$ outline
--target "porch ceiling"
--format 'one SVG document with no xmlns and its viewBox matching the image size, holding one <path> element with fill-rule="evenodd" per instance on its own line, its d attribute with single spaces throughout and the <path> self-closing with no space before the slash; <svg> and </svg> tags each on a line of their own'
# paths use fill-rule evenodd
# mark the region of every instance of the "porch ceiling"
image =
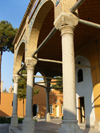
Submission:
<svg viewBox="0 0 100 133">
<path fill-rule="evenodd" d="M 88 26 L 84 25 L 79 23 L 75 30 L 74 37 L 74 43 L 75 53 L 79 51 L 82 48 L 88 44 L 93 38 L 97 39 L 96 37 L 100 35 L 100 29 L 98 29 Z M 62 53 L 61 40 L 60 31 L 57 31 L 53 36 L 45 45 L 39 52 L 37 56 L 40 58 L 49 59 L 55 60 L 62 61 Z M 86 0 L 79 9 L 78 11 L 79 13 L 79 18 L 85 20 L 93 22 L 100 24 L 100 1 L 98 0 L 94 1 L 88 0 Z M 54 26 L 53 27 L 54 17 L 54 10 L 52 9 L 48 14 L 44 21 L 44 22 L 42 26 L 41 31 L 39 36 L 38 45 L 39 46 L 40 44 L 45 38 L 52 29 Z M 50 63 L 38 61 L 37 65 L 40 69 L 41 68 L 50 73 L 54 73 L 54 77 L 56 75 L 61 75 L 62 71 L 62 65 L 54 63 Z"/>
</svg>

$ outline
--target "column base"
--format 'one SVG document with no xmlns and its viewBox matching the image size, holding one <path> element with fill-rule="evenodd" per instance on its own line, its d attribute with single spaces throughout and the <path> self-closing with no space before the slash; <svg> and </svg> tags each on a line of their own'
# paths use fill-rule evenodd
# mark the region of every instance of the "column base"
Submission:
<svg viewBox="0 0 100 133">
<path fill-rule="evenodd" d="M 45 121 L 47 121 L 47 122 L 51 120 L 50 117 L 50 113 L 47 113 L 45 117 Z"/>
<path fill-rule="evenodd" d="M 62 122 L 62 126 L 58 129 L 58 133 L 83 133 L 83 130 L 81 129 L 80 128 L 77 124 L 77 121 L 75 120 L 70 121 L 72 120 L 63 120 Z"/>
<path fill-rule="evenodd" d="M 30 117 L 25 117 L 25 119 L 23 121 L 22 129 L 22 133 L 34 133 L 35 125 L 35 124 L 34 120 Z"/>
<path fill-rule="evenodd" d="M 18 116 L 16 115 L 12 115 L 11 118 L 11 126 L 13 127 L 17 127 L 18 125 Z"/>
</svg>

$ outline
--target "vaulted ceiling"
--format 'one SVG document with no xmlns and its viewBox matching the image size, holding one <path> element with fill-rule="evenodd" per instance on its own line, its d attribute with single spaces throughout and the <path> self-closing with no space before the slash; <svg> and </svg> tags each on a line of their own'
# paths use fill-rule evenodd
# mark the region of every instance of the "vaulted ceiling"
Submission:
<svg viewBox="0 0 100 133">
<path fill-rule="evenodd" d="M 98 37 L 100 34 L 100 30 L 89 26 L 85 25 L 79 23 L 75 30 L 74 35 L 74 43 L 75 53 L 79 52 L 78 51 L 89 43 L 90 43 L 92 39 Z M 61 38 L 60 31 L 57 31 L 53 36 L 45 45 L 39 52 L 38 54 L 38 58 L 50 59 L 55 60 L 62 61 L 62 53 Z M 78 14 L 81 19 L 89 21 L 100 24 L 100 1 L 98 0 L 86 0 L 78 10 Z M 39 37 L 38 43 L 38 47 L 41 43 L 52 29 L 55 26 L 53 25 L 54 19 L 54 9 L 52 8 L 50 12 L 48 14 L 43 23 Z M 54 76 L 56 75 L 61 75 L 62 73 L 62 65 L 60 64 L 44 62 L 38 61 L 37 66 L 37 67 L 41 68 L 46 71 L 52 74 L 53 72 Z"/>
</svg>

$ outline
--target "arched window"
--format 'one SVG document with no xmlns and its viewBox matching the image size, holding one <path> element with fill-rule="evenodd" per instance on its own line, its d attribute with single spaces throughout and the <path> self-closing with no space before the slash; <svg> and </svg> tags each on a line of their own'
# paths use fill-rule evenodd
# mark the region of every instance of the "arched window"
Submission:
<svg viewBox="0 0 100 133">
<path fill-rule="evenodd" d="M 82 69 L 79 69 L 78 74 L 78 82 L 82 82 L 83 80 L 83 73 Z"/>
</svg>

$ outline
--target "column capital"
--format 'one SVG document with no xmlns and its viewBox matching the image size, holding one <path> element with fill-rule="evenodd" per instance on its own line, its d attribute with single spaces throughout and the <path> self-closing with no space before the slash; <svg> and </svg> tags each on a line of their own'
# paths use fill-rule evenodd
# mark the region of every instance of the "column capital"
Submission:
<svg viewBox="0 0 100 133">
<path fill-rule="evenodd" d="M 66 34 L 74 34 L 74 31 L 75 27 L 73 26 L 67 25 L 62 26 L 60 27 L 61 35 Z"/>
<path fill-rule="evenodd" d="M 47 82 L 45 84 L 46 88 L 49 88 L 50 86 L 51 79 L 48 79 L 44 77 L 44 81 Z"/>
<path fill-rule="evenodd" d="M 27 69 L 34 69 L 35 66 L 37 62 L 37 60 L 33 58 L 27 58 L 25 62 L 26 64 Z"/>
<path fill-rule="evenodd" d="M 58 16 L 54 22 L 54 24 L 57 30 L 58 28 L 60 30 L 62 26 L 67 25 L 71 26 L 69 27 L 74 27 L 78 25 L 79 18 L 73 14 L 71 13 L 69 13 L 61 12 L 59 16 Z"/>
<path fill-rule="evenodd" d="M 19 75 L 13 75 L 14 83 L 18 83 Z"/>
</svg>

